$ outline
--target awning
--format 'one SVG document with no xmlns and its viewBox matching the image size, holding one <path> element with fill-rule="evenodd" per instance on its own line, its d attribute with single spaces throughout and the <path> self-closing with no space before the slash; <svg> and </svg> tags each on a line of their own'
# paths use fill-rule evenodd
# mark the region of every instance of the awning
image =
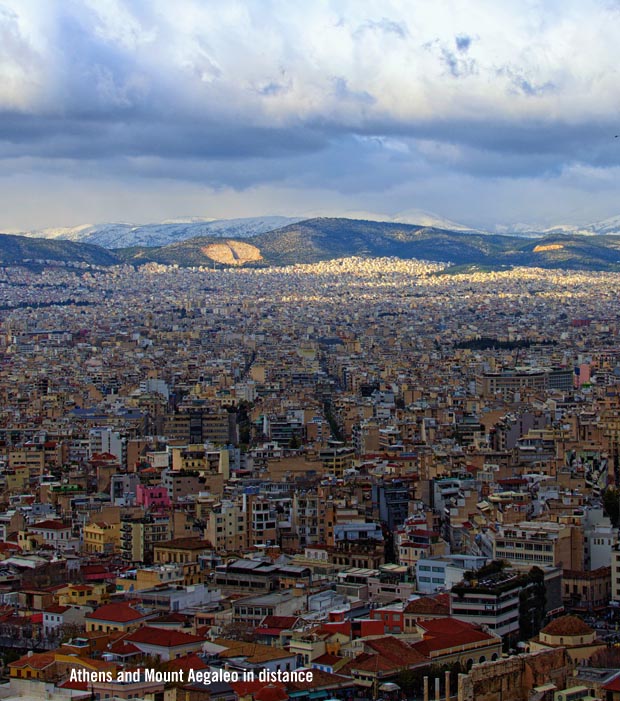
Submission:
<svg viewBox="0 0 620 701">
<path fill-rule="evenodd" d="M 545 684 L 540 686 L 534 687 L 534 691 L 538 693 L 543 693 L 549 691 L 553 691 L 557 690 L 557 686 L 553 683 L 547 683 Z"/>
</svg>

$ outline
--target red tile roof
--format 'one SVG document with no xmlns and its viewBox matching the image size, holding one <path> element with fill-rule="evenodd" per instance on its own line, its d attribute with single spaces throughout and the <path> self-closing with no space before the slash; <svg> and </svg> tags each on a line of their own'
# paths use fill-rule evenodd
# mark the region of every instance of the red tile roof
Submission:
<svg viewBox="0 0 620 701">
<path fill-rule="evenodd" d="M 126 640 L 135 643 L 140 643 L 168 648 L 173 647 L 192 644 L 200 644 L 205 641 L 202 637 L 174 630 L 169 630 L 147 626 L 144 626 L 127 636 Z"/>
<path fill-rule="evenodd" d="M 343 658 L 332 654 L 326 653 L 315 659 L 312 662 L 313 665 L 316 664 L 324 666 L 332 666 L 343 660 Z"/>
<path fill-rule="evenodd" d="M 404 610 L 404 614 L 411 614 L 421 616 L 449 616 L 450 612 L 449 604 L 432 597 L 422 597 L 408 603 Z"/>
<path fill-rule="evenodd" d="M 22 668 L 28 666 L 34 669 L 42 670 L 52 665 L 55 661 L 55 655 L 48 653 L 30 653 L 9 664 L 9 666 L 15 668 Z"/>
<path fill-rule="evenodd" d="M 90 614 L 85 617 L 88 620 L 100 620 L 115 623 L 128 623 L 134 621 L 138 621 L 145 618 L 145 614 L 133 608 L 127 603 L 109 603 L 98 608 Z"/>
<path fill-rule="evenodd" d="M 118 462 L 119 461 L 118 457 L 108 452 L 102 453 L 93 453 L 91 458 L 91 462 L 100 461 L 114 461 Z"/>
<path fill-rule="evenodd" d="M 61 521 L 51 520 L 48 519 L 37 523 L 32 524 L 28 527 L 32 530 L 44 529 L 45 530 L 70 530 L 71 526 L 65 524 Z"/>
<path fill-rule="evenodd" d="M 620 673 L 613 678 L 608 682 L 601 687 L 604 691 L 620 692 Z"/>
<path fill-rule="evenodd" d="M 129 656 L 143 653 L 142 651 L 132 643 L 131 643 L 124 639 L 120 639 L 107 646 L 108 651 L 113 654 L 121 656 Z"/>
<path fill-rule="evenodd" d="M 427 661 L 414 648 L 403 641 L 391 636 L 370 640 L 365 643 L 365 646 L 368 651 L 374 651 L 383 657 L 401 666 L 406 666 L 419 664 Z"/>
<path fill-rule="evenodd" d="M 293 627 L 298 622 L 298 617 L 294 616 L 281 616 L 267 615 L 261 622 L 261 627 L 270 628 L 274 628 L 282 630 L 287 630 Z"/>
<path fill-rule="evenodd" d="M 0 552 L 8 552 L 13 551 L 17 552 L 21 551 L 21 547 L 14 543 L 6 542 L 0 542 Z"/>
<path fill-rule="evenodd" d="M 254 697 L 255 701 L 286 701 L 289 697 L 285 690 L 280 686 L 272 683 L 265 686 L 254 693 Z"/>
<path fill-rule="evenodd" d="M 57 605 L 53 605 L 44 609 L 44 613 L 57 614 L 61 614 L 65 612 L 71 608 L 68 606 Z"/>
<path fill-rule="evenodd" d="M 229 683 L 239 698 L 244 697 L 249 695 L 253 695 L 265 686 L 265 682 L 257 681 L 245 681 L 231 682 Z M 280 685 L 283 690 L 285 685 Z"/>
<path fill-rule="evenodd" d="M 170 661 L 166 665 L 166 669 L 172 671 L 182 670 L 187 671 L 191 669 L 196 670 L 205 669 L 209 667 L 196 653 L 191 653 Z"/>
<path fill-rule="evenodd" d="M 555 619 L 542 629 L 540 633 L 553 636 L 580 636 L 592 634 L 594 632 L 592 628 L 585 623 L 582 619 L 577 616 L 571 615 L 566 615 Z"/>
<path fill-rule="evenodd" d="M 456 619 L 448 617 L 418 621 L 417 625 L 423 630 L 423 640 L 411 645 L 420 653 L 428 657 L 434 652 L 462 645 L 486 642 L 490 643 L 498 639 L 478 626 Z"/>
<path fill-rule="evenodd" d="M 78 691 L 88 691 L 88 682 L 71 681 L 68 679 L 63 682 L 56 685 L 60 688 L 65 689 L 70 689 Z"/>
</svg>

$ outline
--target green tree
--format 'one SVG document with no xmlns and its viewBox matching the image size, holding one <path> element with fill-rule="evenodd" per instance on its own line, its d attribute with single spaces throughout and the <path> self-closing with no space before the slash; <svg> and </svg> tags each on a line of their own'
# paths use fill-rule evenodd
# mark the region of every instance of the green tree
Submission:
<svg viewBox="0 0 620 701">
<path fill-rule="evenodd" d="M 528 640 L 537 635 L 540 630 L 545 616 L 546 604 L 546 594 L 544 578 L 544 572 L 536 566 L 531 568 L 528 574 L 529 581 L 522 589 L 519 596 L 519 638 L 522 640 Z"/>
<path fill-rule="evenodd" d="M 620 491 L 614 487 L 608 487 L 603 494 L 603 505 L 605 512 L 609 517 L 614 528 L 618 527 L 620 520 Z"/>
</svg>

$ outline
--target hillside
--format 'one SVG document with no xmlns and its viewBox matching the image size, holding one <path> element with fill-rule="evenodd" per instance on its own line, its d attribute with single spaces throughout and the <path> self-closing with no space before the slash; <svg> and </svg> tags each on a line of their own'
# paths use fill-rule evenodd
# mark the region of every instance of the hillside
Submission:
<svg viewBox="0 0 620 701">
<path fill-rule="evenodd" d="M 108 266 L 117 264 L 122 261 L 116 254 L 98 246 L 94 245 L 61 240 L 39 239 L 16 235 L 0 234 L 0 265 L 23 264 L 33 264 L 42 261 L 53 261 L 61 263 L 86 263 L 99 266 Z"/>
<path fill-rule="evenodd" d="M 182 266 L 259 266 L 310 263 L 350 256 L 384 257 L 388 256 L 450 263 L 454 266 L 471 266 L 465 269 L 499 269 L 516 266 L 541 267 L 563 269 L 620 270 L 620 236 L 555 233 L 536 239 L 527 239 L 517 236 L 465 232 L 406 224 L 333 218 L 319 218 L 293 223 L 275 230 L 240 239 L 215 235 L 195 237 L 164 246 L 135 246 L 110 250 L 94 245 L 55 239 L 40 239 L 6 235 L 0 236 L 0 265 L 37 260 L 86 262 L 97 265 L 112 265 L 121 262 L 138 265 L 150 262 Z"/>
</svg>

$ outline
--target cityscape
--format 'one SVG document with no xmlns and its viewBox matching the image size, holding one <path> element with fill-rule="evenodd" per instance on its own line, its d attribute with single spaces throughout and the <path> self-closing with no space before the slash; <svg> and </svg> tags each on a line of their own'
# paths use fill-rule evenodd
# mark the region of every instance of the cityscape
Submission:
<svg viewBox="0 0 620 701">
<path fill-rule="evenodd" d="M 449 275 L 446 264 L 389 258 L 352 258 L 281 267 L 184 268 L 150 263 L 140 266 L 7 266 L 2 269 L 0 480 L 4 506 L 0 518 L 1 641 L 8 698 L 257 698 L 476 698 L 506 684 L 515 698 L 551 698 L 557 693 L 607 699 L 618 684 L 620 599 L 619 492 L 620 400 L 619 273 L 521 269 Z"/>
<path fill-rule="evenodd" d="M 0 0 L 0 701 L 620 701 L 620 164 L 619 3 L 611 1 L 373 0 Z"/>
</svg>

